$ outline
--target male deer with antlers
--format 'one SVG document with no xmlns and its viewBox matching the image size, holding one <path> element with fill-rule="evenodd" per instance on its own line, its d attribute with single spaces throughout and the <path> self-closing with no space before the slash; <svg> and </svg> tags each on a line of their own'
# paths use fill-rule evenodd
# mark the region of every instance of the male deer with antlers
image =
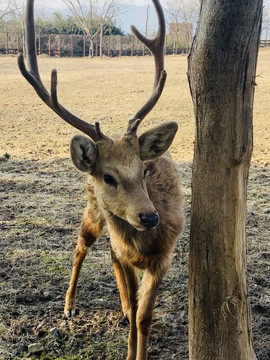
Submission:
<svg viewBox="0 0 270 360">
<path fill-rule="evenodd" d="M 88 204 L 84 214 L 74 256 L 74 261 L 70 284 L 66 296 L 64 312 L 68 318 L 75 314 L 76 289 L 81 266 L 89 249 L 99 236 L 105 223 L 109 230 L 113 265 L 120 294 L 123 312 L 127 315 L 130 323 L 127 360 L 147 360 L 147 345 L 155 299 L 160 284 L 169 267 L 176 240 L 183 229 L 184 219 L 182 213 L 182 197 L 177 170 L 168 154 L 163 155 L 171 144 L 177 130 L 177 125 L 174 121 L 166 123 L 146 132 L 138 137 L 136 133 L 139 125 L 142 120 L 156 104 L 164 87 L 166 76 L 164 69 L 164 53 L 165 24 L 163 10 L 158 0 L 153 0 L 159 22 L 159 30 L 156 38 L 152 40 L 146 38 L 133 26 L 133 33 L 150 49 L 154 56 L 156 69 L 154 87 L 151 97 L 129 122 L 127 132 L 120 138 L 109 138 L 102 133 L 97 122 L 94 126 L 78 118 L 65 109 L 57 100 L 57 72 L 52 70 L 51 94 L 48 93 L 41 81 L 37 64 L 33 7 L 34 0 L 28 0 L 26 11 L 26 36 L 27 54 L 30 70 L 26 70 L 22 53 L 17 59 L 22 74 L 33 87 L 41 99 L 62 118 L 88 136 L 77 135 L 72 138 L 70 147 L 72 160 L 75 166 L 81 171 L 88 173 Z M 140 286 L 136 274 L 136 268 L 142 269 L 144 273 Z"/>
</svg>

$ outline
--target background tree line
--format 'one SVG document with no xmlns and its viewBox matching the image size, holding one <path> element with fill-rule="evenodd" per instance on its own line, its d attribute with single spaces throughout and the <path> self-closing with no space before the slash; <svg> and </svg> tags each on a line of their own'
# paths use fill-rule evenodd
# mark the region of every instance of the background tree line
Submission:
<svg viewBox="0 0 270 360">
<path fill-rule="evenodd" d="M 106 48 L 104 36 L 109 35 L 117 35 L 124 36 L 124 31 L 117 24 L 117 17 L 127 11 L 127 5 L 121 1 L 117 0 L 88 0 L 86 3 L 82 0 L 63 0 L 69 10 L 69 15 L 64 15 L 58 11 L 54 12 L 48 19 L 43 16 L 38 16 L 36 20 L 36 31 L 37 35 L 62 34 L 85 35 L 89 44 L 89 56 L 96 56 L 95 46 L 98 36 L 98 41 L 100 49 L 99 54 L 103 56 L 103 48 Z M 195 31 L 200 7 L 200 0 L 166 0 L 166 7 L 167 9 L 166 14 L 169 32 L 166 40 L 167 52 L 175 54 L 189 51 L 193 35 Z M 23 35 L 24 23 L 24 12 L 25 0 L 2 0 L 0 6 L 0 33 L 14 33 Z M 270 0 L 264 0 L 264 13 L 262 29 L 262 39 L 266 40 L 269 36 L 270 30 Z M 145 0 L 146 14 L 143 32 L 146 36 L 149 36 L 149 9 L 151 2 L 150 0 Z M 5 52 L 6 44 L 0 52 Z"/>
<path fill-rule="evenodd" d="M 124 35 L 122 29 L 116 25 L 116 16 L 125 10 L 125 6 L 116 0 L 89 0 L 86 6 L 81 0 L 63 0 L 69 9 L 71 14 L 67 16 L 63 16 L 60 12 L 55 12 L 51 18 L 47 19 L 40 16 L 36 19 L 36 34 L 73 34 L 77 35 L 82 34 L 86 35 L 89 39 L 90 43 L 90 51 L 89 55 L 93 55 L 93 38 L 98 35 L 101 49 L 103 48 L 103 35 Z M 23 32 L 24 26 L 24 10 L 25 2 L 22 0 L 5 0 L 0 6 L 0 32 Z M 103 55 L 101 50 L 101 56 Z"/>
<path fill-rule="evenodd" d="M 78 23 L 73 15 L 63 16 L 60 12 L 56 11 L 50 18 L 46 19 L 40 16 L 36 20 L 36 29 L 37 33 L 41 33 L 45 35 L 50 34 L 76 34 L 74 35 L 84 34 L 85 32 L 82 28 Z M 18 30 L 22 30 L 23 20 L 19 14 L 15 12 L 8 12 L 4 15 L 0 16 L 0 32 L 17 32 Z M 116 25 L 116 21 L 109 18 L 103 19 L 103 35 L 124 35 L 123 29 Z M 97 33 L 99 28 L 100 20 L 98 16 L 96 16 L 94 21 L 89 29 L 88 33 Z"/>
</svg>

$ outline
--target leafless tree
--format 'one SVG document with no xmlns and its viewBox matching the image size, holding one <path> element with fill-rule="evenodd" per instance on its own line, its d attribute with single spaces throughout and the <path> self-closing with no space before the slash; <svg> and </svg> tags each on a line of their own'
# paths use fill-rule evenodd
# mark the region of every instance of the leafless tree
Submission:
<svg viewBox="0 0 270 360">
<path fill-rule="evenodd" d="M 265 38 L 265 42 L 267 41 L 269 32 L 270 32 L 270 1 L 268 0 L 269 1 L 264 1 L 263 15 L 262 30 L 262 34 L 264 34 Z"/>
<path fill-rule="evenodd" d="M 24 0 L 3 0 L 0 5 L 0 20 L 4 18 L 8 18 L 9 19 L 11 23 L 13 19 L 15 21 L 13 22 L 18 22 L 19 24 L 20 29 L 22 29 L 22 22 L 24 22 Z"/>
<path fill-rule="evenodd" d="M 25 11 L 24 0 L 3 0 L 0 5 L 0 22 L 2 19 L 3 23 L 3 28 L 7 33 L 11 32 L 12 33 L 22 34 L 23 42 L 22 46 L 23 48 L 23 53 L 25 53 L 24 42 L 25 17 Z"/>
<path fill-rule="evenodd" d="M 192 28 L 196 29 L 195 28 L 197 23 L 201 0 L 167 0 L 167 6 L 171 21 L 177 24 L 181 23 L 186 24 L 185 31 L 185 39 L 187 51 L 191 44 L 192 34 Z M 175 29 L 174 48 L 177 53 L 177 44 L 180 33 L 180 29 L 176 24 Z"/>
<path fill-rule="evenodd" d="M 70 10 L 74 16 L 78 25 L 82 30 L 84 34 L 88 36 L 90 40 L 90 48 L 89 55 L 93 56 L 94 52 L 93 45 L 93 38 L 99 34 L 100 36 L 100 55 L 102 58 L 103 52 L 102 53 L 103 34 L 106 23 L 108 19 L 112 21 L 118 15 L 122 13 L 125 9 L 124 3 L 117 0 L 89 0 L 86 5 L 83 0 L 64 0 L 64 2 Z"/>
<path fill-rule="evenodd" d="M 0 6 L 0 20 L 4 19 L 3 18 L 13 14 L 17 12 L 18 8 L 18 4 L 17 1 L 13 0 L 2 0 Z"/>
<path fill-rule="evenodd" d="M 149 14 L 150 4 L 150 0 L 145 0 L 146 11 L 145 26 L 145 36 L 148 36 L 148 30 Z"/>
</svg>

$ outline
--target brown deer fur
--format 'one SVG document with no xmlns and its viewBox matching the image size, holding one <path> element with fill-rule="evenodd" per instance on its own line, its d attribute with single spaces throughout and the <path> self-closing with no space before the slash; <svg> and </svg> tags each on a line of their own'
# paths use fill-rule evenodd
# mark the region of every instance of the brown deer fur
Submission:
<svg viewBox="0 0 270 360">
<path fill-rule="evenodd" d="M 127 135 L 119 139 L 103 139 L 95 144 L 88 138 L 81 136 L 76 136 L 71 142 L 71 151 L 73 162 L 78 168 L 91 174 L 88 178 L 88 192 L 89 198 L 88 205 L 85 211 L 74 257 L 74 264 L 69 288 L 66 297 L 65 312 L 68 317 L 75 314 L 76 287 L 81 266 L 88 250 L 98 237 L 106 222 L 110 234 L 113 265 L 120 294 L 123 312 L 128 316 L 130 323 L 130 333 L 128 347 L 128 360 L 142 360 L 147 359 L 147 343 L 151 319 L 157 291 L 162 279 L 168 270 L 176 241 L 183 229 L 184 220 L 182 212 L 182 197 L 178 173 L 170 157 L 167 153 L 155 159 L 157 153 L 166 151 L 170 144 L 177 128 L 175 123 L 168 123 L 144 134 L 140 137 Z M 138 214 L 143 213 L 152 213 L 155 210 L 159 215 L 159 223 L 156 227 L 149 229 L 143 229 Z M 103 177 L 107 172 L 117 180 L 117 187 L 106 184 Z M 136 273 L 136 267 L 145 271 L 139 287 Z M 163 137 L 159 135 L 160 129 L 167 132 Z"/>
</svg>

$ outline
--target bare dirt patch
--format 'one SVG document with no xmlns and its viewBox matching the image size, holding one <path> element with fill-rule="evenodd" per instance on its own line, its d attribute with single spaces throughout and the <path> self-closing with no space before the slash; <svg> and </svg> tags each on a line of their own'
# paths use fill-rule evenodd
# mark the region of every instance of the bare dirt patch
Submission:
<svg viewBox="0 0 270 360">
<path fill-rule="evenodd" d="M 0 172 L 0 359 L 58 359 L 65 360 L 102 359 L 120 360 L 125 358 L 128 332 L 128 326 L 122 318 L 118 293 L 112 270 L 106 230 L 95 245 L 85 261 L 80 279 L 78 294 L 79 315 L 74 319 L 69 321 L 63 318 L 64 293 L 67 289 L 72 262 L 72 255 L 81 218 L 86 201 L 85 177 L 72 167 L 68 152 L 70 135 L 74 132 L 43 105 L 18 73 L 14 58 L 0 57 L 1 86 L 0 112 L 1 139 Z M 143 130 L 161 122 L 178 119 L 180 129 L 172 149 L 173 154 L 179 165 L 185 197 L 186 231 L 178 243 L 172 268 L 160 289 L 153 322 L 149 348 L 149 359 L 188 360 L 187 287 L 188 234 L 189 229 L 191 165 L 194 132 L 192 109 L 185 72 L 186 57 L 166 57 L 168 73 L 168 84 L 158 106 L 143 124 Z M 100 121 L 103 131 L 109 133 L 125 130 L 125 122 L 144 101 L 150 92 L 153 78 L 152 58 L 134 59 L 96 59 L 40 59 L 41 73 L 48 85 L 50 68 L 55 67 L 59 69 L 60 99 L 67 107 L 91 122 Z M 255 146 L 248 190 L 247 238 L 248 244 L 248 271 L 255 349 L 259 360 L 270 359 L 270 253 L 268 245 L 270 212 L 270 172 L 267 166 L 269 159 L 269 121 L 270 105 L 267 99 L 270 92 L 270 50 L 261 52 L 258 70 L 259 75 L 254 118 Z"/>
</svg>

